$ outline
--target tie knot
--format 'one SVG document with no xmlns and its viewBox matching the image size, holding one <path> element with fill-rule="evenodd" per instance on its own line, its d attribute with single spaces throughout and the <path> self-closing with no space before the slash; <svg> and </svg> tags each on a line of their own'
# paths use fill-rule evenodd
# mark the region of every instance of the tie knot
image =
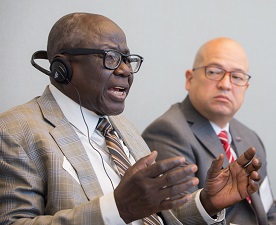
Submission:
<svg viewBox="0 0 276 225">
<path fill-rule="evenodd" d="M 98 123 L 97 126 L 97 130 L 98 130 L 104 135 L 102 136 L 106 136 L 106 134 L 111 132 L 113 129 L 110 122 L 105 118 L 103 117 L 104 118 L 100 118 Z"/>
</svg>

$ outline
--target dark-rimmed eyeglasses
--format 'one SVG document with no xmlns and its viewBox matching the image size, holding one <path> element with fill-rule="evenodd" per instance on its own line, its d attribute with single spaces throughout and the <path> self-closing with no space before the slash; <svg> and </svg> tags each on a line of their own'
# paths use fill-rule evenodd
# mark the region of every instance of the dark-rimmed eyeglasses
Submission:
<svg viewBox="0 0 276 225">
<path fill-rule="evenodd" d="M 143 61 L 143 57 L 140 56 L 135 54 L 124 54 L 118 51 L 110 49 L 104 50 L 97 49 L 81 48 L 76 48 L 72 49 L 66 49 L 61 51 L 60 54 L 79 55 L 99 54 L 103 54 L 104 55 L 103 59 L 103 63 L 106 69 L 114 70 L 117 69 L 120 65 L 122 61 L 128 66 L 131 71 L 131 73 L 137 73 L 139 70 Z"/>
<path fill-rule="evenodd" d="M 219 81 L 223 79 L 226 74 L 228 73 L 230 78 L 230 82 L 236 85 L 241 86 L 245 86 L 249 81 L 251 77 L 251 76 L 247 74 L 240 71 L 227 71 L 219 67 L 213 66 L 200 66 L 202 67 L 193 68 L 192 70 L 194 71 L 198 69 L 204 68 L 205 70 L 205 77 L 211 80 Z"/>
</svg>

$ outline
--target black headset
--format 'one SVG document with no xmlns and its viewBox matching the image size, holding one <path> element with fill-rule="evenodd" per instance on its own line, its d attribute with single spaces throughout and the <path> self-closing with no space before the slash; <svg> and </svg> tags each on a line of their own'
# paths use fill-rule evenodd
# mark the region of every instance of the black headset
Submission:
<svg viewBox="0 0 276 225">
<path fill-rule="evenodd" d="M 47 60 L 48 58 L 47 51 L 41 50 L 39 51 L 37 51 L 32 55 L 31 60 L 31 64 L 37 69 L 43 73 L 49 76 L 54 78 L 57 82 L 65 84 L 69 82 L 71 82 L 70 81 L 72 77 L 72 71 L 70 63 L 65 59 L 59 56 L 54 57 L 51 63 L 50 67 L 50 71 L 47 70 L 38 65 L 35 61 L 37 59 L 43 59 Z"/>
</svg>

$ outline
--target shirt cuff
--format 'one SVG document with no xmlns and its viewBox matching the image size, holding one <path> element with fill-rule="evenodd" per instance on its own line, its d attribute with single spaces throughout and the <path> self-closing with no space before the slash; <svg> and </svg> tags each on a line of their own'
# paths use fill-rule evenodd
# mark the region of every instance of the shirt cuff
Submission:
<svg viewBox="0 0 276 225">
<path fill-rule="evenodd" d="M 212 224 L 223 221 L 225 218 L 225 210 L 224 208 L 221 212 L 217 213 L 217 217 L 218 218 L 214 219 L 211 217 L 210 216 L 206 211 L 202 205 L 201 201 L 200 200 L 200 194 L 202 189 L 200 190 L 196 193 L 195 199 L 196 205 L 200 213 L 204 220 L 207 224 Z"/>
<path fill-rule="evenodd" d="M 109 193 L 101 197 L 100 198 L 100 206 L 102 215 L 104 222 L 104 224 L 120 225 L 125 224 L 125 223 L 121 217 L 120 217 L 116 204 L 114 197 L 114 192 Z"/>
</svg>

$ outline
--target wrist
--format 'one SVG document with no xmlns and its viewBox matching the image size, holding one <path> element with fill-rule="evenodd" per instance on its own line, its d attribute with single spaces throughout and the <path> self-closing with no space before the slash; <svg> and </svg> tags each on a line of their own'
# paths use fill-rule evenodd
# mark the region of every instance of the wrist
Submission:
<svg viewBox="0 0 276 225">
<path fill-rule="evenodd" d="M 204 189 L 205 188 L 203 188 L 200 194 L 200 199 L 201 203 L 205 210 L 209 215 L 211 217 L 214 219 L 218 218 L 217 217 L 217 213 L 218 213 L 222 210 L 217 209 L 212 203 L 211 198 L 208 194 Z"/>
</svg>

